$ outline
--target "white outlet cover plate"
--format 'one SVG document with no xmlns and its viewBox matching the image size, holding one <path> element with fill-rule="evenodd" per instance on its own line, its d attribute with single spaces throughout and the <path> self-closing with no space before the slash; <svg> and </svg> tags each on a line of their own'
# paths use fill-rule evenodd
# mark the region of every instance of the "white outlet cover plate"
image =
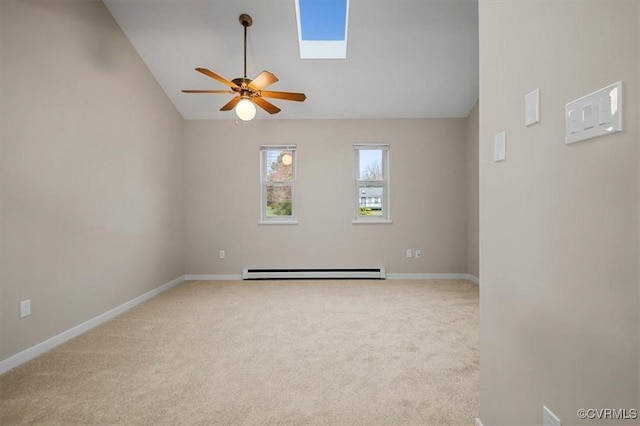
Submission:
<svg viewBox="0 0 640 426">
<path fill-rule="evenodd" d="M 20 318 L 28 317 L 31 313 L 30 303 L 30 299 L 28 299 L 20 302 Z"/>
<path fill-rule="evenodd" d="M 565 109 L 565 144 L 571 144 L 622 131 L 622 82 L 619 81 L 606 87 L 566 104 Z"/>
<path fill-rule="evenodd" d="M 547 407 L 543 405 L 543 426 L 561 426 L 561 422 L 559 418 Z"/>
</svg>

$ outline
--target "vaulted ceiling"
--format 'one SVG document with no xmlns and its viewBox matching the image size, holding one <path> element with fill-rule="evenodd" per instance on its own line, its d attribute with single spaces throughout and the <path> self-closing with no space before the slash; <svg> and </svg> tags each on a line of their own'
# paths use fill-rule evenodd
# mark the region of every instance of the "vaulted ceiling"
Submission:
<svg viewBox="0 0 640 426">
<path fill-rule="evenodd" d="M 295 0 L 105 0 L 106 5 L 170 99 L 185 119 L 235 119 L 235 113 L 218 111 L 233 96 L 225 94 L 183 94 L 181 89 L 226 89 L 222 84 L 195 71 L 195 67 L 205 67 L 230 80 L 243 75 L 243 28 L 237 19 L 242 12 L 253 17 L 253 25 L 248 28 L 247 57 L 247 74 L 250 79 L 265 69 L 273 73 L 281 80 L 268 89 L 279 91 L 304 92 L 308 99 L 303 103 L 273 100 L 283 111 L 273 117 L 259 109 L 256 119 L 389 118 L 466 117 L 478 98 L 478 0 L 350 0 L 348 27 L 347 59 L 299 59 Z"/>
</svg>

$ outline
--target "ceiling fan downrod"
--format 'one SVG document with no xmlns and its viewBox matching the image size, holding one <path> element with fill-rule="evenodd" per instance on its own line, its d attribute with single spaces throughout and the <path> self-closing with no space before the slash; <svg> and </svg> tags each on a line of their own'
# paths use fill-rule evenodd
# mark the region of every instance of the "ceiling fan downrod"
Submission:
<svg viewBox="0 0 640 426">
<path fill-rule="evenodd" d="M 241 14 L 239 17 L 239 22 L 243 25 L 244 29 L 244 79 L 247 80 L 247 43 L 247 27 L 252 26 L 252 18 L 247 14 Z"/>
</svg>

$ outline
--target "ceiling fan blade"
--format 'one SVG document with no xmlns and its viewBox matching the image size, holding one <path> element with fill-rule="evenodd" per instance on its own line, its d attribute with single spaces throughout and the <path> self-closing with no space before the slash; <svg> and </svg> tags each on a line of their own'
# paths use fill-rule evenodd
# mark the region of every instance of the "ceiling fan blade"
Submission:
<svg viewBox="0 0 640 426">
<path fill-rule="evenodd" d="M 271 114 L 275 114 L 281 111 L 278 107 L 265 100 L 260 97 L 253 97 L 252 99 L 254 103 L 261 107 L 262 108 L 266 111 Z"/>
<path fill-rule="evenodd" d="M 255 90 L 259 90 L 280 80 L 273 74 L 267 71 L 263 71 L 248 85 L 250 89 Z"/>
<path fill-rule="evenodd" d="M 241 99 L 241 97 L 239 96 L 237 96 L 235 97 L 221 108 L 220 111 L 227 111 L 231 110 L 238 104 Z"/>
<path fill-rule="evenodd" d="M 227 93 L 225 94 L 233 93 L 232 91 L 228 90 L 194 90 L 188 89 L 186 90 L 182 90 L 183 93 Z"/>
<path fill-rule="evenodd" d="M 197 71 L 214 79 L 232 88 L 236 88 L 239 89 L 240 87 L 234 83 L 220 76 L 205 68 L 196 68 L 196 72 Z"/>
<path fill-rule="evenodd" d="M 263 97 L 279 99 L 286 100 L 303 102 L 306 98 L 306 95 L 303 93 L 283 92 L 275 91 L 261 91 L 260 93 Z"/>
</svg>

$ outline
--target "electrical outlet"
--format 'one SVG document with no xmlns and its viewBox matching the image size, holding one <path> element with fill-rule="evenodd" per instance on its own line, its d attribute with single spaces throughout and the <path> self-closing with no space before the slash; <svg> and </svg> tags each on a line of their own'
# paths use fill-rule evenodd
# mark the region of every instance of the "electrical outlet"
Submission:
<svg viewBox="0 0 640 426">
<path fill-rule="evenodd" d="M 220 250 L 219 253 L 219 259 L 225 259 L 226 257 L 226 255 L 225 250 Z"/>
<path fill-rule="evenodd" d="M 414 252 L 414 256 L 416 259 L 420 259 L 421 257 L 421 250 L 416 249 Z"/>
<path fill-rule="evenodd" d="M 561 422 L 559 418 L 552 413 L 550 409 L 545 406 L 543 406 L 543 426 L 561 426 Z"/>
<path fill-rule="evenodd" d="M 406 258 L 412 258 L 412 251 L 411 249 L 407 249 L 406 252 Z"/>
<path fill-rule="evenodd" d="M 20 303 L 20 318 L 24 318 L 25 317 L 30 316 L 31 312 L 30 303 L 30 299 L 19 302 Z"/>
</svg>

